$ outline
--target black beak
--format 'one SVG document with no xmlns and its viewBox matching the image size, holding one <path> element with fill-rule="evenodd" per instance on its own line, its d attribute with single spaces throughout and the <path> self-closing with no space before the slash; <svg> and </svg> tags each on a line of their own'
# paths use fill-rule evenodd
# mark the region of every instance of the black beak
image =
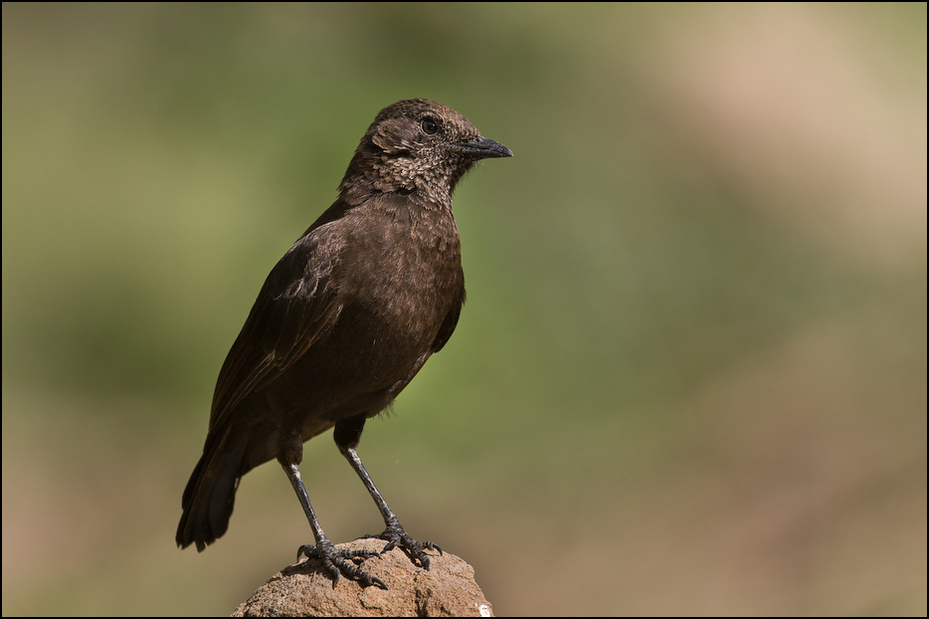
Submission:
<svg viewBox="0 0 929 619">
<path fill-rule="evenodd" d="M 471 141 L 458 143 L 459 148 L 470 156 L 475 159 L 509 157 L 513 156 L 513 152 L 506 146 L 496 141 L 482 137 Z"/>
</svg>

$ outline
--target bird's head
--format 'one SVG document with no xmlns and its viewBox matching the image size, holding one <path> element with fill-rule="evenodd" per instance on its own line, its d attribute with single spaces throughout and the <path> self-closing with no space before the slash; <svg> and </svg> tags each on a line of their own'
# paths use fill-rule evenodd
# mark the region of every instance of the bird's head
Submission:
<svg viewBox="0 0 929 619">
<path fill-rule="evenodd" d="M 411 99 L 398 102 L 381 110 L 362 139 L 340 186 L 341 192 L 351 191 L 354 185 L 362 184 L 377 191 L 415 193 L 434 202 L 447 202 L 458 181 L 479 159 L 512 156 L 510 149 L 498 142 L 484 137 L 465 117 L 447 106 L 425 99 Z"/>
</svg>

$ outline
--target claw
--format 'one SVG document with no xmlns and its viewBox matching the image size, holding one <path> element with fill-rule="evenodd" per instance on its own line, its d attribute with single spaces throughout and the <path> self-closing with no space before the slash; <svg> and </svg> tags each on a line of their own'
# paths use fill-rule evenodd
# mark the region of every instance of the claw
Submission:
<svg viewBox="0 0 929 619">
<path fill-rule="evenodd" d="M 441 556 L 442 550 L 438 545 L 430 541 L 418 542 L 406 533 L 397 519 L 393 517 L 384 532 L 378 535 L 366 535 L 365 538 L 372 538 L 384 540 L 388 542 L 380 554 L 386 553 L 399 546 L 404 551 L 414 564 L 418 562 L 421 567 L 426 570 L 430 570 L 430 560 L 424 550 L 436 550 Z"/>
<path fill-rule="evenodd" d="M 357 565 L 366 558 L 377 557 L 379 553 L 367 550 L 339 550 L 329 540 L 324 540 L 315 545 L 303 545 L 298 548 L 297 561 L 304 555 L 309 559 L 317 559 L 321 561 L 323 570 L 330 575 L 333 581 L 332 587 L 335 588 L 341 575 L 359 583 L 363 587 L 375 585 L 385 590 L 389 589 L 384 581 L 358 568 Z"/>
</svg>

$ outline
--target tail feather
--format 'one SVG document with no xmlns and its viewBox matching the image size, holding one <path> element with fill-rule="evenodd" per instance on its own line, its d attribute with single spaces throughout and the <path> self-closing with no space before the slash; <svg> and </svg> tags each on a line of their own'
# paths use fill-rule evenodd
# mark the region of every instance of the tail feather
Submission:
<svg viewBox="0 0 929 619">
<path fill-rule="evenodd" d="M 222 440 L 206 447 L 203 455 L 196 466 L 189 480 L 182 499 L 183 514 L 180 520 L 176 536 L 177 545 L 182 548 L 195 544 L 199 552 L 226 532 L 233 508 L 235 493 L 239 477 L 244 473 L 242 466 L 248 445 L 244 440 L 230 445 L 228 433 Z"/>
</svg>

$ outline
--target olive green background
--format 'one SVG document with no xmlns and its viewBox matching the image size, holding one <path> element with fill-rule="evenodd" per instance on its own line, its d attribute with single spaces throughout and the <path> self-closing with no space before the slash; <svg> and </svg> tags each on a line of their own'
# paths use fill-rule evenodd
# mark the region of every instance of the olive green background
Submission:
<svg viewBox="0 0 929 619">
<path fill-rule="evenodd" d="M 636 5 L 534 4 L 188 5 L 20 5 L 3 3 L 3 614 L 155 615 L 227 614 L 312 539 L 287 479 L 273 462 L 244 477 L 229 532 L 202 554 L 174 547 L 181 492 L 203 444 L 214 380 L 265 276 L 281 254 L 329 204 L 358 140 L 380 108 L 402 98 L 428 97 L 455 108 L 517 156 L 483 163 L 463 181 L 455 197 L 469 296 L 456 334 L 396 402 L 393 414 L 369 422 L 359 453 L 408 531 L 468 560 L 497 614 L 926 615 L 926 5 Z M 326 435 L 307 444 L 303 473 L 324 528 L 336 542 L 379 531 L 383 524 L 363 488 Z"/>
</svg>

